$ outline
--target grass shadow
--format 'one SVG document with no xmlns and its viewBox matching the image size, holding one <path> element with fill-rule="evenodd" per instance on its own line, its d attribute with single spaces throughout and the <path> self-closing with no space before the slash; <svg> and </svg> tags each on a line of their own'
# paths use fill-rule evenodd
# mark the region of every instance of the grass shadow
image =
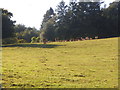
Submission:
<svg viewBox="0 0 120 90">
<path fill-rule="evenodd" d="M 64 46 L 62 45 L 50 44 L 14 44 L 10 45 L 4 45 L 1 47 L 27 47 L 40 48 L 54 48 L 58 46 Z"/>
</svg>

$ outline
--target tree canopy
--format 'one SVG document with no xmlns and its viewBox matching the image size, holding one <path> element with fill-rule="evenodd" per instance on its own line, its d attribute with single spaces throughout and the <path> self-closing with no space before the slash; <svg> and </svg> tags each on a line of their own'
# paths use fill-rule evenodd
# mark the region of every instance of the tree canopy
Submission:
<svg viewBox="0 0 120 90">
<path fill-rule="evenodd" d="M 13 14 L 7 10 L 3 9 L 2 10 L 2 37 L 3 39 L 8 38 L 15 36 L 14 33 L 14 27 L 15 21 L 13 21 L 12 22 L 11 17 L 13 17 Z"/>
<path fill-rule="evenodd" d="M 56 39 L 63 40 L 67 40 L 79 38 L 84 37 L 89 37 L 93 38 L 97 36 L 100 38 L 113 37 L 119 36 L 118 33 L 118 7 L 120 2 L 115 2 L 111 3 L 109 7 L 107 8 L 101 8 L 101 4 L 104 3 L 100 1 L 96 2 L 92 2 L 92 0 L 89 0 L 89 2 L 80 2 L 74 1 L 69 3 L 67 6 L 63 0 L 57 5 L 57 7 L 55 10 L 56 12 L 51 8 L 48 10 L 44 16 L 44 17 L 40 31 L 41 32 L 40 34 L 44 36 L 42 37 L 53 41 Z M 53 12 L 51 13 L 47 13 L 51 11 Z M 54 15 L 53 13 L 54 11 Z M 51 16 L 52 14 L 52 18 Z"/>
<path fill-rule="evenodd" d="M 36 42 L 45 40 L 45 39 L 49 41 L 62 40 L 66 40 L 79 39 L 88 37 L 89 38 L 95 38 L 96 36 L 100 38 L 102 38 L 115 37 L 120 36 L 118 32 L 118 21 L 120 20 L 118 17 L 119 12 L 120 8 L 120 2 L 112 2 L 107 8 L 105 7 L 101 7 L 101 4 L 104 3 L 98 0 L 96 3 L 94 0 L 89 0 L 89 2 L 78 2 L 75 0 L 74 0 L 67 5 L 66 4 L 63 0 L 57 5 L 58 6 L 54 9 L 50 7 L 46 12 L 44 15 L 40 30 L 40 31 L 33 27 L 25 27 L 27 26 L 20 24 L 16 24 L 15 26 L 15 21 L 11 20 L 11 19 L 13 16 L 13 14 L 7 10 L 3 9 L 1 9 L 2 11 L 2 39 L 6 39 L 10 42 L 12 42 L 7 38 L 11 38 L 15 37 L 15 39 L 21 42 Z"/>
</svg>

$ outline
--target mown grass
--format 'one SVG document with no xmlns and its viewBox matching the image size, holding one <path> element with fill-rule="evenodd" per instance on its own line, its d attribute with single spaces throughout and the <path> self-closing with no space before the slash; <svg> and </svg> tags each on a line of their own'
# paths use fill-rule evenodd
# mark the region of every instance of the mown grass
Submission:
<svg viewBox="0 0 120 90">
<path fill-rule="evenodd" d="M 56 42 L 50 43 L 46 45 L 35 43 L 37 44 L 20 44 L 3 46 L 2 51 L 2 68 L 3 72 L 2 79 L 2 87 L 5 88 L 57 88 L 114 88 L 118 86 L 118 38 L 108 38 L 110 39 L 89 40 L 84 41 L 66 42 Z"/>
</svg>

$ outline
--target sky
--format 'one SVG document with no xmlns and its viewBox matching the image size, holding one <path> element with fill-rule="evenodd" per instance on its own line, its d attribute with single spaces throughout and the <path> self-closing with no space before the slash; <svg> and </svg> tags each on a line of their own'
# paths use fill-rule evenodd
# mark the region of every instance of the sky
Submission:
<svg viewBox="0 0 120 90">
<path fill-rule="evenodd" d="M 40 28 L 43 17 L 43 16 L 50 7 L 52 7 L 55 11 L 56 6 L 58 5 L 61 0 L 0 0 L 0 8 L 2 8 L 6 9 L 10 12 L 14 14 L 13 15 L 12 20 L 15 20 L 16 22 L 16 24 L 23 24 L 28 27 L 31 26 L 29 27 L 34 27 L 38 29 L 39 30 Z M 108 3 L 115 1 L 113 0 L 105 0 L 105 2 L 108 6 L 110 4 Z M 63 0 L 67 3 L 65 4 L 69 4 L 69 1 L 71 0 Z"/>
</svg>

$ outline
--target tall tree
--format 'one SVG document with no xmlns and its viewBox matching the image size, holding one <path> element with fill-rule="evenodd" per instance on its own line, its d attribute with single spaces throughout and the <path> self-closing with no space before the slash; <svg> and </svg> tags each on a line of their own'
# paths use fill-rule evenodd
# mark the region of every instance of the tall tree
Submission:
<svg viewBox="0 0 120 90">
<path fill-rule="evenodd" d="M 66 34 L 67 28 L 65 24 L 66 20 L 65 22 L 65 18 L 68 8 L 68 7 L 63 0 L 58 4 L 56 11 L 57 13 L 57 18 L 56 22 L 58 23 L 56 25 L 57 29 L 56 27 L 57 38 L 62 39 L 66 39 L 65 35 L 66 37 Z"/>
<path fill-rule="evenodd" d="M 56 12 L 56 16 L 55 14 L 52 18 L 51 15 L 50 13 L 49 15 L 50 10 L 48 10 L 44 16 L 43 22 L 41 28 L 41 36 L 45 37 L 50 40 L 54 40 L 51 38 L 56 38 L 61 40 L 65 40 L 74 39 L 82 37 L 90 37 L 94 38 L 96 36 L 100 37 L 98 38 L 111 37 L 118 36 L 118 21 L 117 23 L 118 17 L 118 8 L 120 4 L 119 4 L 116 2 L 111 3 L 109 7 L 101 9 L 101 4 L 104 2 L 98 1 L 97 2 L 94 0 L 89 0 L 89 2 L 76 2 L 76 0 L 73 0 L 73 2 L 70 2 L 69 6 L 65 5 L 65 2 L 63 1 L 60 2 L 57 7 Z M 55 19 L 54 17 L 55 15 Z"/>
<path fill-rule="evenodd" d="M 54 22 L 56 21 L 54 20 L 55 19 L 55 13 L 54 13 L 54 10 L 50 7 L 50 9 L 46 11 L 46 14 L 44 15 L 44 19 L 43 18 L 42 25 L 41 25 L 41 29 L 40 29 L 40 38 L 43 40 L 43 39 L 48 39 L 51 40 L 52 39 L 53 40 L 53 37 L 55 35 L 51 34 L 53 32 L 54 29 L 53 29 L 54 28 Z M 48 32 L 51 32 L 51 33 Z M 49 33 L 49 34 L 48 33 Z M 51 37 L 51 38 L 50 37 Z"/>
<path fill-rule="evenodd" d="M 118 10 L 119 4 L 120 2 L 113 2 L 113 4 L 112 2 L 108 8 L 105 8 L 101 11 L 103 11 L 100 23 L 100 27 L 98 28 L 100 28 L 99 33 L 99 35 L 101 38 L 112 37 L 118 36 Z"/>
<path fill-rule="evenodd" d="M 84 37 L 88 36 L 90 37 L 95 36 L 97 33 L 96 28 L 97 28 L 95 24 L 96 24 L 98 17 L 99 19 L 100 13 L 100 2 L 79 2 L 76 4 L 73 3 L 72 7 L 73 17 L 72 15 L 73 19 L 71 27 L 71 29 L 75 29 L 75 37 L 81 37 L 79 36 Z"/>
<path fill-rule="evenodd" d="M 26 25 L 18 24 L 16 25 L 15 25 L 14 29 L 15 27 L 15 32 L 19 33 L 25 30 L 26 29 L 28 29 L 24 26 Z"/>
<path fill-rule="evenodd" d="M 15 21 L 13 21 L 12 22 L 11 17 L 13 17 L 13 14 L 12 13 L 7 11 L 8 10 L 2 9 L 2 37 L 3 39 L 15 36 L 14 31 L 14 25 Z"/>
<path fill-rule="evenodd" d="M 73 1 L 75 2 L 70 2 L 70 4 L 68 8 L 66 9 L 64 4 L 62 2 L 62 6 L 60 2 L 60 5 L 58 5 L 62 12 L 62 10 L 67 12 L 63 13 L 65 14 L 62 13 L 61 14 L 59 8 L 57 13 L 58 13 L 58 29 L 57 27 L 60 36 L 58 37 L 65 39 L 76 38 L 81 37 L 85 37 L 87 36 L 92 37 L 96 36 L 98 32 L 97 29 L 98 29 L 97 24 L 98 26 L 97 22 L 101 14 L 100 8 L 101 2 L 79 2 Z M 63 7 L 65 8 L 61 10 L 60 6 Z M 65 9 L 67 10 L 64 10 Z"/>
</svg>

